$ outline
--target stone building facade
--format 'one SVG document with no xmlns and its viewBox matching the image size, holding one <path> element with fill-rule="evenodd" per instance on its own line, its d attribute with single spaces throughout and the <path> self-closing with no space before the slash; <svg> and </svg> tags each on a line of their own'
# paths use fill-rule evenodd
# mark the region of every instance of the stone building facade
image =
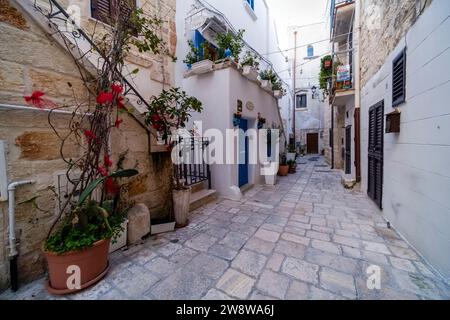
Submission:
<svg viewBox="0 0 450 320">
<path fill-rule="evenodd" d="M 448 102 L 450 98 L 450 74 L 442 70 L 450 70 L 450 19 L 450 2 L 445 0 L 432 0 L 371 1 L 365 0 L 361 2 L 361 32 L 360 36 L 361 68 L 361 149 L 362 189 L 370 192 L 374 180 L 378 189 L 376 199 L 384 216 L 396 230 L 404 236 L 446 280 L 450 282 L 450 261 L 447 256 L 450 251 L 450 201 L 448 195 L 450 185 L 448 164 L 450 157 L 450 118 L 448 114 Z M 380 158 L 376 171 L 371 170 L 373 147 L 369 146 L 373 131 L 372 110 L 381 110 L 376 127 L 381 145 L 376 156 Z M 395 117 L 400 118 L 398 127 L 388 126 Z M 400 88 L 402 93 L 400 100 L 395 98 Z M 402 64 L 401 69 L 396 68 L 399 60 Z"/>
<path fill-rule="evenodd" d="M 56 216 L 57 201 L 55 194 L 59 187 L 58 176 L 66 171 L 66 166 L 60 159 L 59 143 L 49 126 L 47 112 L 31 108 L 26 105 L 23 97 L 36 90 L 44 91 L 46 96 L 57 104 L 70 104 L 75 95 L 79 100 L 87 95 L 76 66 L 68 52 L 43 29 L 39 19 L 46 19 L 38 13 L 32 11 L 34 1 L 0 0 L 0 139 L 6 146 L 7 177 L 9 182 L 27 179 L 35 180 L 34 184 L 16 189 L 16 237 L 19 242 L 19 282 L 26 282 L 42 275 L 46 268 L 41 248 L 49 228 Z M 128 180 L 125 186 L 131 202 L 144 203 L 150 210 L 152 218 L 159 218 L 168 214 L 172 207 L 171 186 L 171 163 L 169 153 L 152 153 L 149 130 L 143 123 L 140 115 L 144 110 L 136 105 L 134 115 L 125 115 L 123 125 L 112 133 L 111 147 L 113 160 L 117 161 L 119 154 L 125 154 L 124 167 L 138 169 L 139 175 Z M 133 80 L 139 92 L 147 99 L 174 83 L 174 65 L 170 57 L 141 54 L 135 50 L 126 58 L 129 71 L 139 67 L 139 72 Z M 161 29 L 161 35 L 167 43 L 171 54 L 175 54 L 176 46 L 175 13 L 175 0 L 156 1 L 157 0 L 139 1 L 147 13 L 159 13 L 164 15 L 164 23 Z M 9 282 L 8 247 L 8 201 L 0 203 L 0 290 L 5 289 Z M 88 31 L 96 22 L 90 16 L 88 1 L 78 1 L 81 9 L 81 26 Z M 55 112 L 52 116 L 57 129 L 63 129 L 67 127 L 70 114 Z M 68 143 L 63 150 L 65 155 L 78 155 L 81 151 L 76 144 Z M 68 1 L 60 1 L 62 7 L 67 8 Z"/>
</svg>

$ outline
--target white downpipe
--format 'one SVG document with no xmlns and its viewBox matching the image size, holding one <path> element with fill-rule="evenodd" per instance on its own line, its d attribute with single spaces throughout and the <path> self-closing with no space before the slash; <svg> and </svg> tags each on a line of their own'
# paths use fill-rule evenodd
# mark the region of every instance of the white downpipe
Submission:
<svg viewBox="0 0 450 320">
<path fill-rule="evenodd" d="M 10 252 L 9 256 L 14 257 L 18 255 L 16 247 L 15 228 L 15 191 L 17 187 L 34 183 L 36 182 L 32 180 L 26 180 L 22 181 L 14 182 L 8 185 L 8 195 L 9 193 L 8 199 L 9 209 L 8 213 L 9 221 L 9 240 Z"/>
</svg>

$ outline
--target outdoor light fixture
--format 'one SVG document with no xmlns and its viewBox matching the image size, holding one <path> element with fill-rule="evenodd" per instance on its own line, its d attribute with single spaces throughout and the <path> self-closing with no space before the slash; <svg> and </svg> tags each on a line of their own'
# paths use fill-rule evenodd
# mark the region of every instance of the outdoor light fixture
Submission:
<svg viewBox="0 0 450 320">
<path fill-rule="evenodd" d="M 317 88 L 318 87 L 314 86 L 311 88 L 312 94 L 312 99 L 314 99 L 316 95 Z"/>
</svg>

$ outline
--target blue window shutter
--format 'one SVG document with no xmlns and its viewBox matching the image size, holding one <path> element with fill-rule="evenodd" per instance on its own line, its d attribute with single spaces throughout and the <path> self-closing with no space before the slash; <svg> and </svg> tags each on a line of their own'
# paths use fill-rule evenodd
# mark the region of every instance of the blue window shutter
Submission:
<svg viewBox="0 0 450 320">
<path fill-rule="evenodd" d="M 307 56 L 309 57 L 313 57 L 314 55 L 314 47 L 311 45 L 310 44 L 307 48 Z"/>
<path fill-rule="evenodd" d="M 254 1 L 256 0 L 247 0 L 247 1 L 252 9 L 254 10 Z"/>
<path fill-rule="evenodd" d="M 198 50 L 200 57 L 198 58 L 203 59 L 203 49 L 202 45 L 205 41 L 205 39 L 202 35 L 198 30 L 195 31 L 194 40 L 194 45 L 199 51 Z"/>
</svg>

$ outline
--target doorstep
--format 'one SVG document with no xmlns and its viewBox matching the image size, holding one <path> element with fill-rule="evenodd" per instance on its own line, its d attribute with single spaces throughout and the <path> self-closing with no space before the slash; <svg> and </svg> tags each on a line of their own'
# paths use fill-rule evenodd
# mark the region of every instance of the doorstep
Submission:
<svg viewBox="0 0 450 320">
<path fill-rule="evenodd" d="M 201 190 L 191 193 L 189 211 L 192 211 L 217 199 L 216 190 L 210 189 L 201 189 Z"/>
</svg>

